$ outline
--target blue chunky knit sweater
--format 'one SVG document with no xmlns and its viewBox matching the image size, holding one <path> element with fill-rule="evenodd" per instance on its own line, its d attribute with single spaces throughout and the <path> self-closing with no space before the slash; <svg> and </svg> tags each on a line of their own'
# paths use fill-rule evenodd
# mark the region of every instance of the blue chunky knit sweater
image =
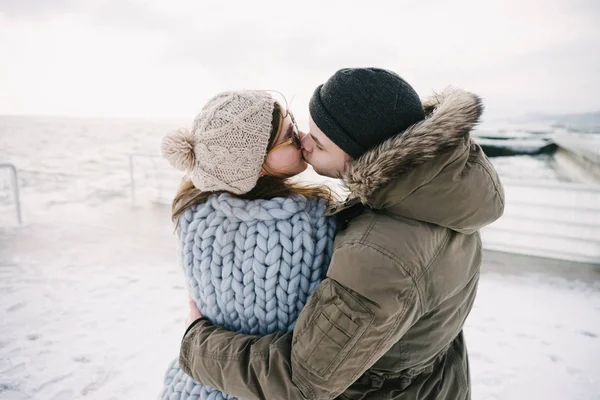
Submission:
<svg viewBox="0 0 600 400">
<path fill-rule="evenodd" d="M 335 232 L 335 220 L 324 215 L 327 204 L 325 200 L 300 196 L 262 200 L 243 200 L 226 193 L 211 195 L 206 201 L 187 210 L 179 219 L 179 248 L 182 265 L 185 271 L 191 295 L 203 315 L 213 323 L 229 330 L 249 334 L 264 335 L 278 331 L 288 331 L 292 329 L 300 311 L 315 288 L 324 277 L 330 260 Z M 217 390 L 197 383 L 180 370 L 177 359 L 172 362 L 165 376 L 165 385 L 160 398 L 164 400 L 217 400 L 234 398 Z"/>
</svg>

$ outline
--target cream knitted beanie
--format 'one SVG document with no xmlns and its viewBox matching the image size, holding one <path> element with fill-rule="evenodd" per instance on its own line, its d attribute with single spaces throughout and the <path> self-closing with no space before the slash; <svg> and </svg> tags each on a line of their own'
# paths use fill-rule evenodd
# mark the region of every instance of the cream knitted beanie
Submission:
<svg viewBox="0 0 600 400">
<path fill-rule="evenodd" d="M 272 126 L 272 115 L 275 104 L 274 98 L 266 92 L 258 91 L 236 91 L 234 92 L 223 92 L 210 99 L 196 118 L 191 129 L 181 128 L 167 134 L 162 141 L 162 153 L 172 166 L 187 173 L 196 187 L 202 191 L 226 191 L 236 194 L 243 194 L 249 192 L 256 185 L 266 154 Z"/>
</svg>

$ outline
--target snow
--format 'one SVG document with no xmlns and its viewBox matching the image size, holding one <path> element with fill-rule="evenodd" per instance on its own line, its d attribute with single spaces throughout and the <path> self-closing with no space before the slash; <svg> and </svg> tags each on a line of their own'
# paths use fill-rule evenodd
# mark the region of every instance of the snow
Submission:
<svg viewBox="0 0 600 400">
<path fill-rule="evenodd" d="M 546 140 L 534 138 L 530 138 L 512 139 L 509 141 L 501 139 L 477 138 L 476 141 L 479 144 L 483 146 L 492 146 L 506 148 L 516 151 L 534 151 L 536 150 L 551 143 Z"/>
<path fill-rule="evenodd" d="M 517 156 L 493 157 L 492 162 L 502 180 L 524 180 L 536 182 L 569 182 L 570 180 L 566 173 L 556 168 L 554 159 L 548 155 L 531 156 L 523 155 Z"/>
<path fill-rule="evenodd" d="M 86 399 L 155 398 L 162 382 L 162 374 L 169 360 L 177 354 L 179 340 L 184 328 L 186 294 L 183 277 L 175 264 L 174 242 L 167 208 L 136 210 L 123 203 L 70 214 L 70 210 L 55 211 L 56 221 L 44 220 L 16 228 L 6 228 L 0 232 L 0 316 L 2 336 L 0 344 L 0 399 Z"/>
<path fill-rule="evenodd" d="M 565 277 L 565 263 L 556 262 L 557 267 L 553 270 L 540 259 L 487 252 L 484 258 L 484 267 L 477 298 L 465 328 L 465 333 L 470 356 L 474 399 L 596 399 L 600 398 L 600 299 L 600 273 L 597 268 L 576 264 L 571 276 Z M 521 271 L 509 272 L 513 268 Z"/>
<path fill-rule="evenodd" d="M 161 133 L 173 125 L 126 122 L 51 119 L 41 120 L 0 118 L 0 162 L 13 162 L 19 167 L 24 225 L 17 226 L 5 170 L 0 172 L 0 400 L 155 399 L 161 389 L 163 374 L 169 362 L 177 355 L 187 313 L 187 298 L 184 277 L 176 263 L 175 239 L 168 206 L 155 204 L 145 194 L 142 180 L 135 204 L 131 203 L 127 154 L 131 152 L 155 153 Z M 465 328 L 470 360 L 474 399 L 600 399 L 600 267 L 486 252 L 478 296 Z"/>
</svg>

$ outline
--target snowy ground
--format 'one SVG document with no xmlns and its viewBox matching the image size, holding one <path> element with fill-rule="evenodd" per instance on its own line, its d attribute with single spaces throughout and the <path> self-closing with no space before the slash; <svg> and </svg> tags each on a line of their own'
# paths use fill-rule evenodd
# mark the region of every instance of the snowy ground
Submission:
<svg viewBox="0 0 600 400">
<path fill-rule="evenodd" d="M 0 399 L 66 400 L 71 399 L 154 399 L 161 388 L 162 375 L 169 361 L 177 354 L 186 314 L 186 294 L 183 277 L 175 262 L 175 252 L 168 207 L 149 204 L 132 206 L 124 200 L 104 205 L 90 206 L 55 206 L 53 211 L 28 216 L 37 220 L 20 227 L 13 226 L 0 229 Z M 600 270 L 589 266 L 570 265 L 530 258 L 486 252 L 484 271 L 476 303 L 465 330 L 471 358 L 474 399 L 599 399 L 600 391 Z"/>
</svg>

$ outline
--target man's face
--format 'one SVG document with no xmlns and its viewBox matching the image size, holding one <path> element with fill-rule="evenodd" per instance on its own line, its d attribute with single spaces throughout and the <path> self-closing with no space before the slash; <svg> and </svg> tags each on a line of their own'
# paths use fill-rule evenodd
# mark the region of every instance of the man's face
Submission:
<svg viewBox="0 0 600 400">
<path fill-rule="evenodd" d="M 329 139 L 316 125 L 311 117 L 309 117 L 309 132 L 305 134 L 302 139 L 303 155 L 304 159 L 311 165 L 318 174 L 329 177 L 336 178 L 341 178 L 343 172 L 347 164 L 351 161 L 351 157 Z"/>
</svg>

